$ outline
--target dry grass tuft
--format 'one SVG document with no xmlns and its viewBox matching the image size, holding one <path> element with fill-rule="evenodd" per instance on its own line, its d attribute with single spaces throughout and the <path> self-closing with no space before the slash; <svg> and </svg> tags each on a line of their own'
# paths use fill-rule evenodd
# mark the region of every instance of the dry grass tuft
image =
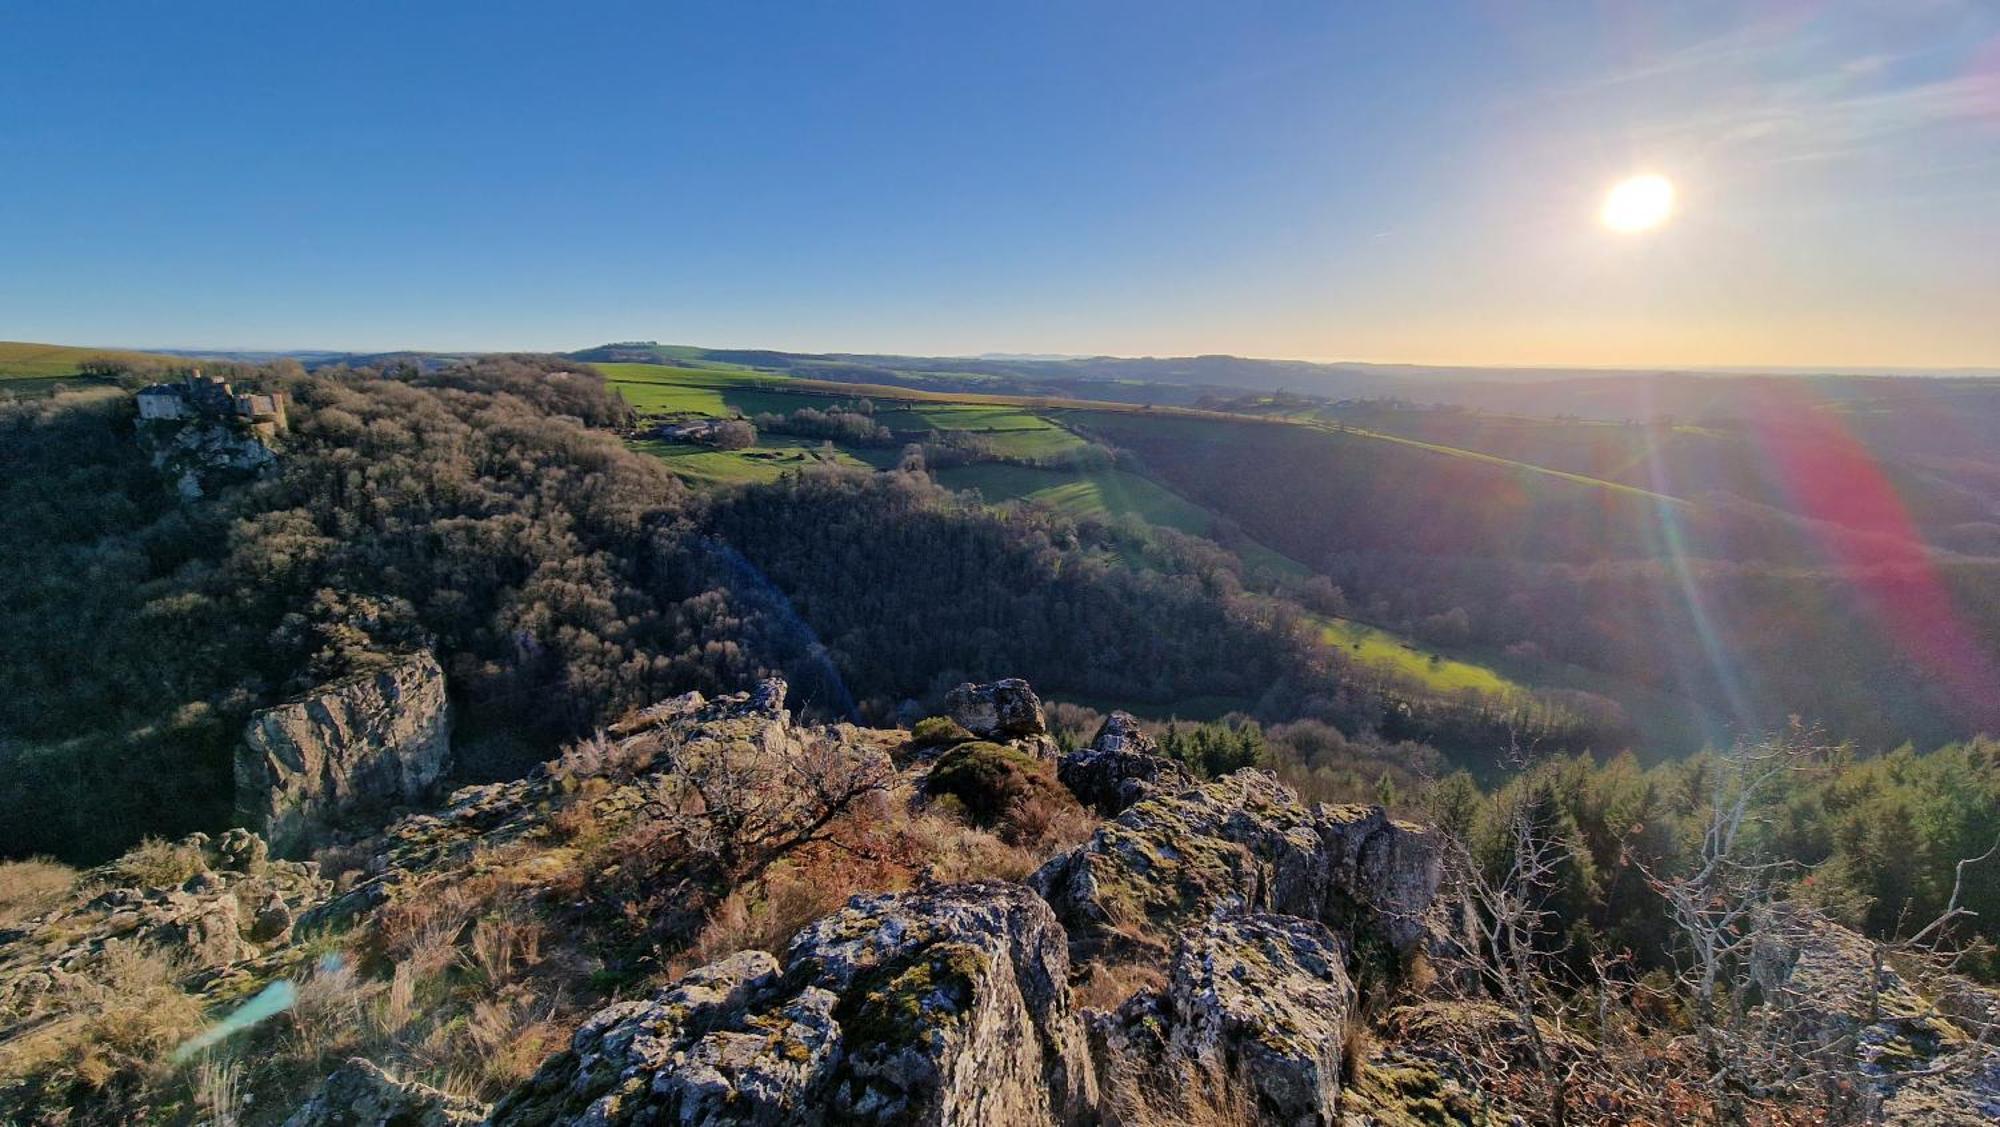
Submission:
<svg viewBox="0 0 2000 1127">
<path fill-rule="evenodd" d="M 352 1054 L 366 1032 L 367 1016 L 373 996 L 381 990 L 380 985 L 361 980 L 349 959 L 329 955 L 297 983 L 296 1001 L 287 1013 L 287 1054 L 322 1072 L 335 1058 Z"/>
<path fill-rule="evenodd" d="M 47 858 L 33 858 L 28 860 L 0 862 L 0 927 L 16 926 L 55 908 L 76 884 L 77 874 L 73 869 Z"/>
<path fill-rule="evenodd" d="M 468 943 L 459 957 L 486 989 L 496 989 L 512 981 L 519 975 L 541 961 L 547 930 L 541 919 L 512 900 L 502 902 L 495 914 L 480 920 L 473 926 Z"/>
<path fill-rule="evenodd" d="M 704 964 L 743 950 L 759 949 L 780 955 L 798 932 L 813 921 L 838 909 L 848 896 L 859 889 L 828 874 L 789 864 L 775 865 L 755 887 L 737 890 L 723 899 L 682 960 L 691 966 Z"/>
<path fill-rule="evenodd" d="M 1167 976 L 1163 969 L 1153 964 L 1136 962 L 1107 963 L 1094 962 L 1089 965 L 1074 991 L 1076 1005 L 1081 1008 L 1115 1010 L 1138 993 L 1162 989 L 1166 985 Z"/>
<path fill-rule="evenodd" d="M 234 1058 L 204 1057 L 195 1068 L 193 1082 L 195 1106 L 203 1113 L 202 1122 L 210 1127 L 238 1127 L 243 1121 L 244 1100 L 242 1068 Z"/>
<path fill-rule="evenodd" d="M 135 887 L 166 888 L 179 886 L 198 873 L 206 870 L 206 862 L 199 848 L 189 843 L 172 843 L 156 838 L 147 838 L 116 861 L 113 866 L 121 878 Z"/>
<path fill-rule="evenodd" d="M 1341 1080 L 1344 1085 L 1352 1085 L 1359 1079 L 1376 1049 L 1375 1039 L 1367 1024 L 1355 1015 L 1351 1015 L 1344 1028 L 1340 1064 Z"/>
<path fill-rule="evenodd" d="M 27 1032 L 0 1044 L 0 1089 L 15 1081 L 45 1092 L 93 1092 L 102 1094 L 111 1107 L 159 1082 L 168 1074 L 167 1055 L 202 1027 L 202 1004 L 178 986 L 187 968 L 168 954 L 130 942 L 111 941 L 85 972 L 62 978 L 26 1012 L 8 1015 L 22 1019 Z M 106 1090 L 116 1086 L 122 1093 L 114 1099 Z"/>
<path fill-rule="evenodd" d="M 1064 792 L 1060 795 L 1036 794 L 1014 801 L 1008 808 L 1001 822 L 1000 834 L 1008 843 L 1026 850 L 1040 859 L 1068 850 L 1086 841 L 1099 825 L 1099 819 Z"/>
</svg>

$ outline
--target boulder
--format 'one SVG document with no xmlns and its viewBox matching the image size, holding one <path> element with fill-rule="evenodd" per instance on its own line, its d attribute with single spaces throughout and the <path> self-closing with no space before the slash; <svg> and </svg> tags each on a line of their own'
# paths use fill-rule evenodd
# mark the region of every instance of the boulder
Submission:
<svg viewBox="0 0 2000 1127">
<path fill-rule="evenodd" d="M 159 897 L 140 911 L 141 935 L 154 947 L 174 952 L 194 968 L 220 968 L 257 954 L 256 948 L 244 940 L 237 901 L 225 888 L 217 887 L 195 892 L 176 890 Z"/>
<path fill-rule="evenodd" d="M 983 684 L 964 683 L 946 694 L 945 703 L 949 716 L 974 736 L 984 739 L 1011 739 L 1047 735 L 1047 727 L 1040 700 L 1026 681 L 1018 678 L 1009 678 Z"/>
<path fill-rule="evenodd" d="M 1195 1120 L 1207 1109 L 1235 1109 L 1260 1124 L 1311 1127 L 1338 1122 L 1343 1038 L 1358 995 L 1346 972 L 1339 941 L 1318 923 L 1287 916 L 1248 914 L 1212 918 L 1180 942 L 1165 989 L 1135 996 L 1114 1013 L 1093 1015 L 1090 1032 L 1094 1060 L 1113 1124 Z"/>
<path fill-rule="evenodd" d="M 223 833 L 214 848 L 218 867 L 226 870 L 253 875 L 263 871 L 268 860 L 269 850 L 267 842 L 257 834 L 241 828 L 231 828 Z"/>
<path fill-rule="evenodd" d="M 760 681 L 751 692 L 748 705 L 751 710 L 768 715 L 775 716 L 785 712 L 785 705 L 788 694 L 788 684 L 783 678 L 769 677 Z"/>
<path fill-rule="evenodd" d="M 1184 929 L 1225 908 L 1275 912 L 1322 922 L 1369 954 L 1407 956 L 1425 935 L 1425 918 L 1440 879 L 1440 847 L 1433 832 L 1390 819 L 1380 807 L 1304 805 L 1268 772 L 1244 770 L 1205 784 L 1145 798 L 1099 828 L 1085 844 L 1048 862 L 1029 879 L 1066 925 L 1080 957 L 1125 944 L 1164 956 Z"/>
<path fill-rule="evenodd" d="M 793 941 L 782 963 L 760 952 L 746 952 L 693 972 L 650 1000 L 614 1005 L 591 1017 L 561 1052 L 494 1108 L 493 1124 L 819 1124 L 837 1122 L 1048 1124 L 1086 1121 L 1095 1105 L 1095 1087 L 1083 1026 L 1071 1010 L 1064 936 L 1047 905 L 1021 886 L 989 882 L 854 898 L 844 909 L 809 926 Z"/>
<path fill-rule="evenodd" d="M 352 1058 L 326 1077 L 302 1105 L 284 1122 L 284 1127 L 468 1127 L 481 1121 L 485 1108 L 474 1101 L 456 1097 L 418 1083 L 397 1080 L 374 1063 L 362 1058 Z"/>
<path fill-rule="evenodd" d="M 407 655 L 385 668 L 325 686 L 305 698 L 254 713 L 236 757 L 235 780 L 239 817 L 263 833 L 280 854 L 295 854 L 322 840 L 331 824 L 351 815 L 422 801 L 449 763 L 451 722 L 443 672 L 428 651 Z"/>
<path fill-rule="evenodd" d="M 1057 777 L 1081 802 L 1106 816 L 1115 816 L 1154 792 L 1179 790 L 1193 785 L 1194 779 L 1182 765 L 1161 755 L 1156 743 L 1142 731 L 1136 718 L 1125 712 L 1114 712 L 1105 720 L 1090 745 L 1061 757 Z"/>
<path fill-rule="evenodd" d="M 1858 1080 L 1882 1103 L 1888 1122 L 1915 1124 L 1993 1123 L 2000 1120 L 2000 1049 L 1981 1037 L 2000 1010 L 2000 993 L 1948 976 L 1935 985 L 1932 997 L 1885 960 L 1879 966 L 1873 942 L 1812 912 L 1779 905 L 1767 911 L 1760 922 L 1749 968 L 1779 1033 L 1793 1041 L 1813 1045 L 1831 1060 L 1853 1055 Z"/>
<path fill-rule="evenodd" d="M 274 889 L 267 897 L 254 916 L 249 931 L 249 939 L 258 944 L 280 943 L 288 939 L 294 922 L 292 910 Z"/>
</svg>

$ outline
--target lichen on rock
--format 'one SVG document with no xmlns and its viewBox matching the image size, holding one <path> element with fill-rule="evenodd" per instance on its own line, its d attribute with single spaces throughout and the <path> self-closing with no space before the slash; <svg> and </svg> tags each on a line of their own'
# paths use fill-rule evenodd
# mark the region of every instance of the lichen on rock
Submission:
<svg viewBox="0 0 2000 1127">
<path fill-rule="evenodd" d="M 1090 745 L 1062 756 L 1057 776 L 1079 801 L 1106 816 L 1115 816 L 1150 794 L 1176 791 L 1194 784 L 1194 779 L 1182 765 L 1160 754 L 1158 745 L 1144 732 L 1136 718 L 1125 712 L 1114 712 L 1104 720 Z"/>
<path fill-rule="evenodd" d="M 973 735 L 982 739 L 1009 739 L 1047 735 L 1048 731 L 1040 699 L 1026 681 L 1018 678 L 1008 678 L 988 683 L 964 683 L 951 690 L 945 698 L 949 717 Z"/>
<path fill-rule="evenodd" d="M 1092 1015 L 1091 1043 L 1111 1122 L 1157 1123 L 1192 1118 L 1191 1106 L 1242 1106 L 1259 1123 L 1304 1127 L 1338 1122 L 1344 1035 L 1357 999 L 1336 937 L 1320 924 L 1294 917 L 1265 914 L 1230 914 L 1211 919 L 1182 939 L 1165 989 L 1136 995 L 1113 1013 Z"/>
<path fill-rule="evenodd" d="M 1401 956 L 1413 950 L 1424 933 L 1424 919 L 1441 877 L 1438 843 L 1428 830 L 1390 819 L 1380 807 L 1307 807 L 1271 774 L 1251 769 L 1172 793 L 1153 794 L 1099 829 L 1085 844 L 1045 864 L 1029 881 L 1051 903 L 1085 957 L 1117 945 L 1150 947 L 1156 956 L 1166 955 L 1183 929 L 1223 908 L 1276 912 L 1322 922 L 1353 942 L 1373 944 Z"/>
<path fill-rule="evenodd" d="M 1095 1086 L 1083 1030 L 1070 1005 L 1064 936 L 1045 903 L 1015 884 L 974 883 L 852 899 L 846 908 L 807 927 L 791 944 L 782 964 L 762 952 L 746 952 L 691 973 L 651 999 L 608 1007 L 584 1023 L 570 1046 L 494 1108 L 495 1125 L 656 1123 L 807 1124 L 856 1122 L 1033 1124 L 1083 1122 L 1095 1103 Z"/>
</svg>

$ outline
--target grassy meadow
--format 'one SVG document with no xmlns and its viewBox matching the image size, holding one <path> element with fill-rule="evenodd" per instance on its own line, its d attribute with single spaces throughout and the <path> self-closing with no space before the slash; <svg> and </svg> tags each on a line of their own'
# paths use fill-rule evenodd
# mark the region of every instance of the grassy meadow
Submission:
<svg viewBox="0 0 2000 1127">
<path fill-rule="evenodd" d="M 1206 535 L 1215 523 L 1210 513 L 1151 480 L 1130 472 L 1115 470 L 1076 472 L 1002 464 L 977 464 L 944 469 L 935 475 L 939 483 L 954 490 L 977 490 L 987 502 L 1024 501 L 1039 504 L 1071 516 L 1135 516 L 1147 522 L 1196 535 Z"/>
<path fill-rule="evenodd" d="M 1448 657 L 1411 639 L 1349 619 L 1315 617 L 1322 640 L 1358 664 L 1422 684 L 1427 690 L 1448 696 L 1469 690 L 1491 696 L 1505 696 L 1524 691 L 1524 687 L 1486 666 Z"/>
<path fill-rule="evenodd" d="M 92 383 L 106 382 L 99 377 L 78 375 L 80 366 L 87 361 L 100 358 L 118 359 L 139 366 L 162 365 L 171 362 L 172 358 L 137 352 L 33 343 L 0 341 L 0 388 L 11 394 L 33 396 L 46 394 L 59 385 L 74 387 Z"/>
</svg>

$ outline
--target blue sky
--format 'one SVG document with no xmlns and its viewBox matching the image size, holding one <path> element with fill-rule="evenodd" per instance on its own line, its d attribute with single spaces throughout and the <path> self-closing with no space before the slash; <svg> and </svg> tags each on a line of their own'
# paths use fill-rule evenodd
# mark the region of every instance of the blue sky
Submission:
<svg viewBox="0 0 2000 1127">
<path fill-rule="evenodd" d="M 0 3 L 0 338 L 133 346 L 571 348 L 622 338 L 818 350 L 1237 354 L 1438 363 L 2000 365 L 2000 6 L 1985 0 L 1659 4 L 1460 3 L 564 4 Z M 1612 234 L 1593 220 L 1608 185 L 1639 171 L 1670 176 L 1680 201 L 1672 222 L 1639 236 Z"/>
</svg>

